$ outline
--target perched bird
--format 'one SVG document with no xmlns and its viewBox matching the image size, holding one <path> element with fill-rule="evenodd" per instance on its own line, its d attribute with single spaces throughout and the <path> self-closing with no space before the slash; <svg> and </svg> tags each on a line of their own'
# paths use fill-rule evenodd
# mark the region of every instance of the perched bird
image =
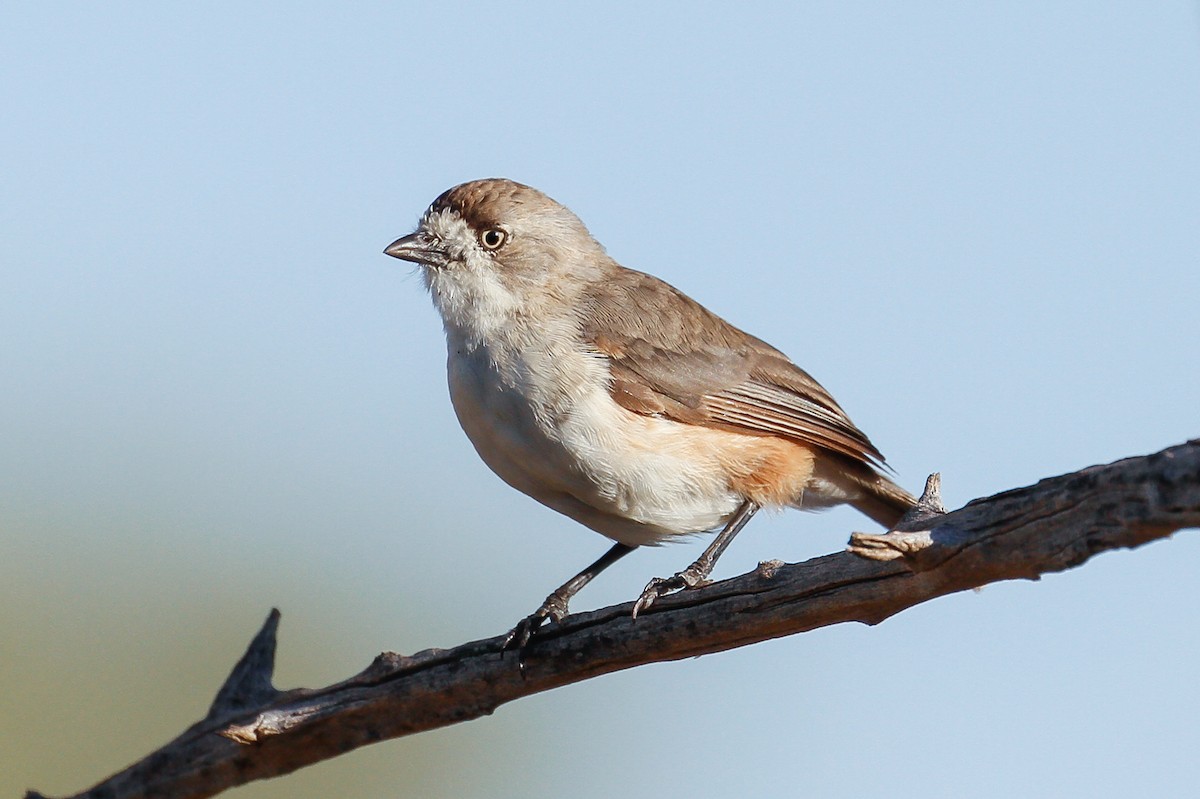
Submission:
<svg viewBox="0 0 1200 799">
<path fill-rule="evenodd" d="M 616 542 L 604 555 L 552 593 L 511 631 L 505 645 L 522 647 L 545 620 L 562 621 L 572 597 L 606 567 L 638 547 L 697 532 L 721 530 L 696 562 L 670 578 L 652 579 L 634 606 L 635 616 L 669 591 L 703 585 L 721 553 L 759 508 L 789 506 L 813 511 L 846 502 L 881 524 L 892 527 L 916 500 L 882 473 L 883 456 L 820 384 L 775 348 L 729 324 L 664 281 L 617 264 L 571 211 L 536 189 L 503 178 L 467 182 L 441 194 L 425 212 L 416 231 L 389 244 L 384 253 L 419 264 L 447 337 L 449 391 L 459 422 L 484 462 L 509 485 Z"/>
</svg>

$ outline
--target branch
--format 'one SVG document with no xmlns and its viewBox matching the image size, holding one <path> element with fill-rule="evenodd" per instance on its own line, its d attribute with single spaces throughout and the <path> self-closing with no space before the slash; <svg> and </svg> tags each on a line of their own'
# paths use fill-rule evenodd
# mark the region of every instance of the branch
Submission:
<svg viewBox="0 0 1200 799">
<path fill-rule="evenodd" d="M 949 514 L 941 508 L 937 474 L 931 477 L 919 505 L 893 531 L 883 535 L 854 534 L 848 551 L 793 564 L 764 562 L 752 573 L 660 599 L 634 622 L 630 603 L 574 615 L 539 632 L 522 659 L 499 654 L 503 636 L 469 643 L 450 650 L 430 649 L 411 656 L 383 653 L 361 674 L 325 688 L 279 692 L 271 686 L 278 612 L 274 610 L 218 694 L 207 716 L 155 753 L 78 796 L 109 799 L 206 797 L 246 782 L 285 774 L 360 746 L 477 718 L 514 699 L 642 664 L 693 657 L 852 620 L 873 625 L 905 609 L 940 596 L 1002 580 L 1028 579 L 1078 566 L 1100 551 L 1133 547 L 1200 524 L 1200 439 L 1153 454 L 1090 468 L 975 501 Z"/>
</svg>

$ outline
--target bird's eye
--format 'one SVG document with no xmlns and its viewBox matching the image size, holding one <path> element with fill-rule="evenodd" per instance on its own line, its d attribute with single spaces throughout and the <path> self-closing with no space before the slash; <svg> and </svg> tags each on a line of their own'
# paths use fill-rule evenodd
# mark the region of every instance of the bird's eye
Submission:
<svg viewBox="0 0 1200 799">
<path fill-rule="evenodd" d="M 497 228 L 491 228 L 482 232 L 480 236 L 480 241 L 483 247 L 488 250 L 495 250 L 504 244 L 507 238 L 507 234 L 504 230 Z"/>
</svg>

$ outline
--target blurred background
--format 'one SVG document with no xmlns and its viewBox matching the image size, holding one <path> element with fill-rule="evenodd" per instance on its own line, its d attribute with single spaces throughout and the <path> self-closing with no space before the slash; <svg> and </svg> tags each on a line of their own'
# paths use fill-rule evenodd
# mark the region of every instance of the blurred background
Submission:
<svg viewBox="0 0 1200 799">
<path fill-rule="evenodd" d="M 138 759 L 197 720 L 271 606 L 283 609 L 276 685 L 319 687 L 361 670 L 379 651 L 445 647 L 502 633 L 608 542 L 507 488 L 480 463 L 455 421 L 446 395 L 441 325 L 413 269 L 381 254 L 445 187 L 495 174 L 533 184 L 574 209 L 622 264 L 655 273 L 791 355 L 831 390 L 913 490 L 941 470 L 947 506 L 1081 467 L 1150 452 L 1200 434 L 1200 15 L 1194 2 L 1006 3 L 607 4 L 596 10 L 540 5 L 278 3 L 106 4 L 48 2 L 10 7 L 1 32 L 0 227 L 0 795 L 77 792 Z M 1003 584 L 921 605 L 875 628 L 846 625 L 699 659 L 636 669 L 519 701 L 482 720 L 370 748 L 228 794 L 236 797 L 750 796 L 1182 796 L 1197 782 L 1200 535 L 1186 534 L 1038 581 Z M 796 561 L 837 550 L 868 520 L 843 511 L 760 517 L 723 558 L 717 577 L 736 575 L 769 558 Z M 696 541 L 630 556 L 577 597 L 576 610 L 632 599 L 651 576 L 673 573 L 701 551 Z"/>
</svg>

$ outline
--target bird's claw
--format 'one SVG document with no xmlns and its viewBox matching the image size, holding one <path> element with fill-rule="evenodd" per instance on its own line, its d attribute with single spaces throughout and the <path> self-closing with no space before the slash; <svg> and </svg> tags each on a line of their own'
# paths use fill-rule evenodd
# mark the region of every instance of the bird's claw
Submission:
<svg viewBox="0 0 1200 799">
<path fill-rule="evenodd" d="M 557 594 L 551 594 L 536 611 L 523 619 L 513 628 L 508 632 L 501 647 L 501 654 L 512 649 L 523 651 L 531 639 L 545 621 L 550 620 L 556 623 L 561 622 L 568 614 L 568 608 L 567 601 Z"/>
<path fill-rule="evenodd" d="M 649 608 L 660 598 L 674 591 L 699 587 L 708 583 L 707 578 L 690 567 L 669 578 L 654 578 L 648 583 L 635 604 L 631 615 L 635 620 L 639 614 Z"/>
<path fill-rule="evenodd" d="M 501 654 L 513 649 L 523 650 L 528 643 L 532 636 L 544 621 L 546 617 L 535 613 L 523 619 L 508 632 L 501 646 Z"/>
</svg>

